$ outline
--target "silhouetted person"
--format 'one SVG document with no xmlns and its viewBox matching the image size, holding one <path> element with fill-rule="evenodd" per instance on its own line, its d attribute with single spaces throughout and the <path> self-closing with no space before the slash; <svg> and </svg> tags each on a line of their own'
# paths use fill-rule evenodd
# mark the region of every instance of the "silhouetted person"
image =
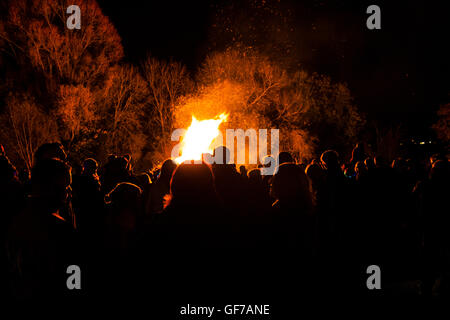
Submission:
<svg viewBox="0 0 450 320">
<path fill-rule="evenodd" d="M 219 241 L 227 240 L 220 236 L 219 229 L 223 228 L 223 216 L 215 188 L 213 174 L 209 166 L 205 163 L 199 164 L 181 163 L 176 169 L 173 174 L 170 185 L 170 194 L 166 198 L 166 206 L 163 212 L 155 217 L 155 222 L 152 231 L 154 235 L 154 241 L 157 248 L 170 248 L 170 250 L 181 250 L 190 249 L 194 250 L 207 247 L 209 248 L 217 246 Z"/>
<path fill-rule="evenodd" d="M 266 171 L 262 175 L 263 182 L 265 187 L 267 190 L 267 192 L 270 192 L 271 181 L 276 168 L 276 162 L 275 158 L 269 155 L 263 158 L 263 162 L 262 164 L 264 168 L 263 170 Z M 273 200 L 272 202 L 276 199 L 271 199 Z"/>
<path fill-rule="evenodd" d="M 51 143 L 45 143 L 38 147 L 38 148 L 34 154 L 33 162 L 33 166 L 36 166 L 40 161 L 52 159 L 57 159 L 63 162 L 67 163 L 67 157 L 66 153 L 62 144 L 58 142 L 53 142 Z M 60 215 L 65 219 L 71 222 L 72 226 L 76 229 L 76 216 L 72 208 L 70 198 L 66 206 L 60 210 Z"/>
<path fill-rule="evenodd" d="M 164 208 L 164 197 L 170 193 L 170 183 L 173 173 L 177 166 L 177 164 L 172 159 L 167 159 L 162 164 L 160 173 L 159 177 L 151 186 L 148 190 L 148 196 L 146 196 L 147 201 L 145 207 L 146 215 L 149 216 L 161 213 Z"/>
<path fill-rule="evenodd" d="M 2 213 L 0 217 L 0 235 L 4 235 L 5 230 L 11 219 L 23 206 L 24 192 L 23 184 L 19 180 L 17 171 L 15 167 L 5 155 L 0 155 L 0 203 L 2 207 Z"/>
<path fill-rule="evenodd" d="M 146 173 L 144 173 L 146 172 L 135 175 L 135 176 L 137 184 L 142 190 L 147 189 L 151 184 L 150 176 Z"/>
<path fill-rule="evenodd" d="M 93 237 L 95 237 L 98 229 L 101 225 L 104 219 L 104 204 L 99 177 L 97 172 L 98 168 L 98 164 L 96 160 L 88 157 L 83 163 L 81 175 L 74 177 L 73 186 L 73 205 L 77 218 L 77 228 L 83 235 L 87 237 L 86 241 L 93 241 Z"/>
<path fill-rule="evenodd" d="M 279 166 L 284 163 L 293 163 L 294 161 L 294 160 L 292 156 L 289 152 L 287 152 L 283 151 L 285 152 L 280 152 L 277 159 L 278 166 Z"/>
<path fill-rule="evenodd" d="M 355 167 L 357 163 L 361 161 L 362 162 L 365 160 L 366 156 L 364 149 L 362 145 L 358 143 L 353 149 L 352 152 L 352 156 L 349 163 L 346 166 L 346 176 L 350 177 L 354 177 L 356 173 L 355 171 Z"/>
<path fill-rule="evenodd" d="M 243 165 L 242 164 L 239 168 L 239 172 L 243 181 L 247 181 L 247 170 L 245 166 Z"/>
<path fill-rule="evenodd" d="M 232 286 L 237 282 L 236 278 L 246 266 L 246 262 L 236 258 L 241 256 L 235 251 L 227 250 L 227 248 L 234 248 L 237 243 L 236 234 L 231 228 L 226 217 L 234 213 L 227 210 L 223 211 L 218 197 L 215 190 L 215 178 L 211 169 L 207 164 L 182 163 L 178 166 L 173 174 L 170 187 L 170 195 L 167 205 L 162 214 L 155 216 L 155 220 L 149 231 L 151 249 L 155 262 L 149 262 L 154 273 L 160 275 L 152 285 L 161 295 L 174 298 L 178 295 L 182 296 L 189 293 L 191 297 L 196 297 L 196 292 L 208 292 L 218 285 L 226 291 L 226 286 Z M 174 284 L 177 288 L 176 292 L 170 289 Z M 198 290 L 192 291 L 194 285 Z M 213 278 L 214 282 L 209 281 Z"/>
<path fill-rule="evenodd" d="M 248 201 L 249 200 L 251 204 L 252 202 L 252 206 L 265 208 L 268 204 L 271 206 L 269 191 L 265 186 L 262 178 L 260 169 L 253 169 L 248 172 L 248 190 L 250 193 Z"/>
<path fill-rule="evenodd" d="M 375 163 L 373 158 L 369 157 L 367 157 L 364 161 L 365 167 L 366 165 L 367 170 L 372 170 L 376 168 Z"/>
<path fill-rule="evenodd" d="M 102 173 L 101 180 L 102 192 L 105 194 L 109 193 L 118 183 L 123 182 L 135 182 L 129 171 L 129 164 L 127 158 L 123 157 L 114 157 L 110 156 L 108 161 L 105 165 Z"/>
<path fill-rule="evenodd" d="M 339 242 L 343 233 L 342 228 L 345 224 L 343 212 L 344 213 L 348 207 L 347 196 L 347 182 L 340 166 L 339 157 L 338 153 L 333 150 L 328 150 L 322 153 L 320 160 L 325 173 L 325 185 L 322 201 L 325 214 L 324 218 L 327 222 L 328 228 L 328 234 L 326 237 L 327 246 L 329 246 L 330 253 L 336 252 L 336 247 L 341 245 Z"/>
<path fill-rule="evenodd" d="M 240 216 L 241 216 L 244 209 L 244 205 L 245 197 L 243 184 L 240 175 L 236 170 L 235 165 L 231 163 L 230 152 L 225 146 L 219 146 L 214 151 L 213 155 L 216 161 L 212 166 L 212 170 L 214 175 L 217 194 L 224 205 L 225 209 L 228 213 L 228 217 L 237 224 Z"/>
<path fill-rule="evenodd" d="M 77 263 L 77 254 L 74 250 L 74 234 L 72 225 L 60 215 L 60 210 L 66 206 L 70 193 L 71 176 L 70 167 L 59 160 L 53 159 L 41 159 L 33 168 L 31 176 L 31 192 L 25 208 L 19 215 L 14 218 L 9 231 L 7 242 L 7 247 L 11 272 L 11 285 L 15 297 L 20 299 L 25 298 L 44 298 L 50 296 L 59 297 L 67 293 L 66 282 L 66 270 L 69 265 Z"/>
<path fill-rule="evenodd" d="M 356 180 L 361 182 L 363 180 L 367 178 L 367 169 L 363 161 L 358 161 L 355 165 L 354 171 L 355 173 L 355 178 Z"/>
<path fill-rule="evenodd" d="M 260 169 L 253 169 L 248 172 L 248 177 L 246 197 L 247 207 L 247 217 L 250 223 L 267 223 L 267 216 L 272 204 L 271 198 L 269 193 L 269 189 L 265 185 L 262 178 Z"/>
<path fill-rule="evenodd" d="M 278 167 L 277 173 L 274 176 L 271 192 L 276 200 L 272 205 L 273 211 L 273 220 L 276 240 L 282 250 L 283 247 L 290 248 L 296 248 L 302 250 L 303 254 L 312 254 L 314 235 L 314 229 L 315 225 L 313 217 L 313 195 L 310 188 L 310 184 L 306 175 L 298 166 L 292 163 L 284 163 Z"/>
<path fill-rule="evenodd" d="M 150 194 L 150 190 L 152 186 L 151 179 L 149 174 L 145 172 L 142 172 L 142 173 L 135 175 L 136 184 L 142 191 L 142 210 L 140 210 L 140 215 L 138 218 L 138 223 L 139 227 L 143 222 L 144 224 L 146 217 L 146 207 Z"/>
<path fill-rule="evenodd" d="M 366 157 L 366 152 L 365 154 L 364 146 L 358 142 L 352 151 L 352 155 L 351 162 L 355 164 L 359 161 L 364 161 Z"/>
<path fill-rule="evenodd" d="M 105 244 L 113 250 L 121 251 L 125 251 L 134 245 L 138 217 L 141 215 L 142 206 L 141 205 L 141 200 L 142 190 L 136 185 L 126 182 L 121 182 L 107 195 L 105 196 L 108 206 L 106 218 L 106 238 Z"/>
<path fill-rule="evenodd" d="M 178 166 L 172 176 L 170 187 L 170 197 L 168 197 L 164 214 L 171 218 L 173 222 L 177 223 L 184 222 L 188 224 L 216 223 L 216 218 L 213 213 L 209 213 L 210 210 L 216 209 L 219 204 L 215 188 L 213 173 L 208 165 L 204 164 L 187 164 L 185 163 Z M 188 211 L 188 208 L 200 209 L 197 213 Z M 190 212 L 191 214 L 187 215 L 182 212 Z"/>
<path fill-rule="evenodd" d="M 326 179 L 325 172 L 320 165 L 316 162 L 313 162 L 306 167 L 305 172 L 307 176 L 311 182 L 312 191 L 315 199 L 315 209 L 314 211 L 316 219 L 316 244 L 319 251 L 326 246 L 327 241 L 330 241 L 329 237 L 331 233 L 327 211 L 326 200 L 327 198 L 325 180 Z"/>
<path fill-rule="evenodd" d="M 132 289 L 138 286 L 144 272 L 150 272 L 148 269 L 144 270 L 138 269 L 141 265 L 139 260 L 140 256 L 147 257 L 152 257 L 152 252 L 147 243 L 143 246 L 139 248 L 138 227 L 138 217 L 141 216 L 142 204 L 142 191 L 138 186 L 128 182 L 119 182 L 105 197 L 107 208 L 104 222 L 98 232 L 101 236 L 101 240 L 91 245 L 88 269 L 90 272 L 92 281 L 91 286 L 91 290 L 99 294 L 107 300 L 116 298 L 120 296 L 122 300 L 124 292 L 127 292 L 127 297 L 133 294 Z"/>
<path fill-rule="evenodd" d="M 64 162 L 67 160 L 67 156 L 61 143 L 55 142 L 53 143 L 45 143 L 40 146 L 36 151 L 34 154 L 34 165 L 38 164 L 41 160 L 52 159 L 58 159 Z"/>
<path fill-rule="evenodd" d="M 433 162 L 428 179 L 419 184 L 416 188 L 416 193 L 420 193 L 420 208 L 421 220 L 423 228 L 423 244 L 424 248 L 423 259 L 423 280 L 422 289 L 425 295 L 431 295 L 436 279 L 441 278 L 441 294 L 450 295 L 450 281 L 448 272 L 450 268 L 450 239 L 449 232 L 450 226 L 449 207 L 450 209 L 449 200 L 450 189 L 449 184 L 450 178 L 449 165 L 447 160 L 437 160 Z"/>
<path fill-rule="evenodd" d="M 12 220 L 23 207 L 23 205 L 25 198 L 24 188 L 17 176 L 17 170 L 4 154 L 0 156 L 0 204 L 1 208 L 0 212 L 0 298 L 4 294 L 9 295 L 7 291 L 8 287 L 7 266 L 7 255 L 5 249 L 5 243 L 8 227 Z"/>
<path fill-rule="evenodd" d="M 317 193 L 319 193 L 322 189 L 325 182 L 325 173 L 321 166 L 315 163 L 311 163 L 306 167 L 305 172 L 311 182 L 313 190 Z"/>
<path fill-rule="evenodd" d="M 321 158 L 321 162 L 323 167 L 325 171 L 325 179 L 328 191 L 328 200 L 327 198 L 329 208 L 333 210 L 339 209 L 342 192 L 342 188 L 345 184 L 345 178 L 343 173 L 340 167 L 339 160 L 339 156 L 337 152 L 333 150 L 329 150 L 322 153 Z"/>
</svg>

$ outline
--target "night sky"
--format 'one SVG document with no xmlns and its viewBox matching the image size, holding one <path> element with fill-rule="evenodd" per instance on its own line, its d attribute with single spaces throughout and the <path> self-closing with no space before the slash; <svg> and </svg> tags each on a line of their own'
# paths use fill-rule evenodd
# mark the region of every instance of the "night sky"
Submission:
<svg viewBox="0 0 450 320">
<path fill-rule="evenodd" d="M 231 44 L 222 31 L 223 25 L 216 25 L 230 16 L 240 25 L 249 26 L 260 39 L 268 39 L 265 46 L 279 45 L 273 34 L 266 34 L 268 29 L 287 28 L 290 32 L 287 41 L 293 47 L 290 53 L 291 67 L 299 65 L 309 71 L 314 71 L 329 75 L 333 80 L 347 83 L 360 110 L 366 114 L 368 120 L 377 120 L 386 125 L 402 123 L 412 136 L 428 136 L 431 123 L 435 120 L 433 115 L 439 105 L 450 102 L 448 73 L 449 69 L 449 51 L 446 47 L 449 38 L 448 13 L 443 6 L 424 1 L 357 1 L 296 1 L 290 0 L 266 1 L 279 10 L 282 17 L 287 17 L 286 25 L 280 25 L 280 19 L 264 16 L 265 21 L 260 21 L 261 15 L 254 8 L 255 1 L 145 1 L 130 0 L 123 2 L 98 1 L 104 12 L 111 20 L 121 35 L 127 61 L 138 63 L 149 52 L 158 58 L 167 59 L 172 58 L 183 63 L 193 71 L 199 66 L 207 54 Z M 366 7 L 375 3 L 381 7 L 381 30 L 367 30 L 366 25 Z M 251 44 L 254 39 L 244 33 L 243 39 Z"/>
</svg>

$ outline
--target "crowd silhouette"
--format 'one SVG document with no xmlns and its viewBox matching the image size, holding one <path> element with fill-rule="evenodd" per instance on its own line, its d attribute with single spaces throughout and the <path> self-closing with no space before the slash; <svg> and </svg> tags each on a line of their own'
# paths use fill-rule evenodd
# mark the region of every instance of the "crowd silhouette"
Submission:
<svg viewBox="0 0 450 320">
<path fill-rule="evenodd" d="M 169 159 L 158 168 L 139 174 L 133 172 L 131 156 L 110 155 L 103 166 L 90 157 L 78 166 L 69 164 L 64 148 L 58 143 L 48 143 L 39 147 L 35 153 L 32 171 L 15 169 L 2 148 L 0 157 L 1 251 L 0 287 L 5 298 L 24 299 L 69 294 L 66 285 L 66 267 L 75 263 L 88 273 L 83 279 L 84 292 L 110 294 L 106 288 L 127 288 L 147 275 L 161 296 L 174 294 L 168 282 L 190 286 L 199 285 L 199 278 L 210 277 L 201 284 L 211 289 L 211 277 L 216 277 L 215 286 L 233 286 L 236 275 L 258 287 L 260 277 L 272 272 L 278 279 L 272 285 L 289 282 L 296 283 L 292 278 L 302 267 L 305 277 L 320 274 L 314 285 L 319 292 L 326 290 L 331 278 L 342 278 L 332 284 L 337 292 L 340 286 L 362 288 L 365 284 L 365 268 L 373 263 L 381 267 L 385 291 L 426 296 L 450 294 L 450 269 L 449 166 L 446 157 L 432 156 L 426 164 L 413 159 L 397 158 L 390 164 L 380 156 L 369 157 L 361 145 L 354 147 L 350 160 L 345 163 L 336 151 L 328 150 L 309 164 L 298 164 L 287 151 L 275 156 L 277 165 L 271 175 L 261 175 L 261 167 L 248 169 L 230 164 L 228 151 L 224 146 L 214 150 L 223 154 L 223 163 L 205 164 L 184 163 L 179 165 Z M 329 275 L 335 271 L 336 262 L 345 276 Z M 183 294 L 183 289 L 177 289 L 177 294 Z"/>
</svg>

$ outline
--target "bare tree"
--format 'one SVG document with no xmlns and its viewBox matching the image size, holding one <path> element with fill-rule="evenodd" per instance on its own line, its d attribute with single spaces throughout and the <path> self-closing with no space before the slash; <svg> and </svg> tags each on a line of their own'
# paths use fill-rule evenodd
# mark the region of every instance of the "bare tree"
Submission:
<svg viewBox="0 0 450 320">
<path fill-rule="evenodd" d="M 94 97 L 89 88 L 81 85 L 76 86 L 62 85 L 59 90 L 57 104 L 56 108 L 53 113 L 58 121 L 60 135 L 66 146 L 67 153 L 85 154 L 82 149 L 90 149 L 88 144 L 92 143 L 91 139 L 94 138 L 97 131 L 96 121 L 98 120 L 98 112 Z"/>
<path fill-rule="evenodd" d="M 208 56 L 200 72 L 200 81 L 202 85 L 209 85 L 226 80 L 240 84 L 245 86 L 247 96 L 246 101 L 246 108 L 252 108 L 252 110 L 259 107 L 263 107 L 266 103 L 270 102 L 273 96 L 278 94 L 279 90 L 287 84 L 288 80 L 286 71 L 279 67 L 265 56 L 261 55 L 253 49 L 231 49 Z"/>
<path fill-rule="evenodd" d="M 293 127 L 308 132 L 312 140 L 317 142 L 317 147 L 321 149 L 325 148 L 330 145 L 334 147 L 342 146 L 349 143 L 354 142 L 364 121 L 353 102 L 353 98 L 347 86 L 341 83 L 334 83 L 329 77 L 313 73 L 309 74 L 304 71 L 297 71 L 290 76 L 289 84 L 282 91 L 276 104 L 277 110 L 275 120 L 283 127 Z"/>
<path fill-rule="evenodd" d="M 226 126 L 233 128 L 280 128 L 280 143 L 283 150 L 299 153 L 299 157 L 308 159 L 314 156 L 317 148 L 323 148 L 323 144 L 337 147 L 352 141 L 357 135 L 359 129 L 364 121 L 354 105 L 349 89 L 345 84 L 332 82 L 329 77 L 316 74 L 309 74 L 303 70 L 287 72 L 276 63 L 253 49 L 232 48 L 222 52 L 213 54 L 207 58 L 200 72 L 198 90 L 183 100 L 177 112 L 178 122 L 184 124 L 189 121 L 189 114 L 203 115 L 208 118 L 227 111 L 230 115 Z"/>
<path fill-rule="evenodd" d="M 85 148 L 95 149 L 95 143 L 107 121 L 100 123 L 97 116 L 105 113 L 106 103 L 97 103 L 106 85 L 106 81 L 111 74 L 110 70 L 118 64 L 123 55 L 121 40 L 115 28 L 103 13 L 95 0 L 81 0 L 76 3 L 81 8 L 81 30 L 69 30 L 66 26 L 66 21 L 69 16 L 66 11 L 72 2 L 64 0 L 39 0 L 35 1 L 19 0 L 9 0 L 5 6 L 7 10 L 0 18 L 0 64 L 5 73 L 5 80 L 0 87 L 0 99 L 4 98 L 4 91 L 25 92 L 42 108 L 42 112 L 48 115 L 58 123 L 59 135 L 67 149 L 77 152 Z"/>
<path fill-rule="evenodd" d="M 112 68 L 109 73 L 105 88 L 97 97 L 96 103 L 99 105 L 101 124 L 103 130 L 106 152 L 121 153 L 132 153 L 133 157 L 140 158 L 142 149 L 146 142 L 146 137 L 143 132 L 143 116 L 145 107 L 148 103 L 148 90 L 145 82 L 138 72 L 136 68 L 130 65 L 125 65 Z"/>
<path fill-rule="evenodd" d="M 170 154 L 170 137 L 174 128 L 174 118 L 175 108 L 181 96 L 191 91 L 193 87 L 193 83 L 185 67 L 178 62 L 170 61 L 169 62 L 161 61 L 148 55 L 141 67 L 143 76 L 146 82 L 149 92 L 149 108 L 148 127 L 151 131 L 151 136 L 153 143 L 154 161 L 161 161 Z"/>
<path fill-rule="evenodd" d="M 58 140 L 57 133 L 57 129 L 55 121 L 41 110 L 32 98 L 28 96 L 9 96 L 6 107 L 7 111 L 2 117 L 2 123 L 8 124 L 2 134 L 8 145 L 14 145 L 11 149 L 15 151 L 16 155 L 22 161 L 28 169 L 31 169 L 33 162 L 33 157 L 34 153 L 40 145 L 46 142 Z M 4 134 L 7 130 L 7 135 Z"/>
<path fill-rule="evenodd" d="M 81 11 L 82 27 L 78 30 L 70 30 L 65 26 L 68 15 L 65 10 L 73 3 L 65 0 L 53 1 L 49 0 L 31 1 L 9 1 L 7 19 L 0 22 L 0 36 L 7 45 L 3 46 L 3 50 L 14 57 L 22 65 L 30 64 L 37 71 L 45 75 L 51 90 L 55 90 L 58 82 L 62 82 L 74 84 L 93 85 L 97 84 L 105 74 L 110 65 L 117 63 L 124 56 L 119 35 L 107 17 L 103 15 L 96 1 L 92 0 L 84 0 L 76 2 Z"/>
</svg>

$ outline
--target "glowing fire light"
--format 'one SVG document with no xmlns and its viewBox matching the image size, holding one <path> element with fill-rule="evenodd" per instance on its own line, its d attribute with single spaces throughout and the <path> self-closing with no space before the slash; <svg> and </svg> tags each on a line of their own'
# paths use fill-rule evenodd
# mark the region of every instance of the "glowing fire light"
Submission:
<svg viewBox="0 0 450 320">
<path fill-rule="evenodd" d="M 197 120 L 193 115 L 191 124 L 185 134 L 181 143 L 181 156 L 175 159 L 175 162 L 181 163 L 187 160 L 201 160 L 203 153 L 212 153 L 212 142 L 220 135 L 219 127 L 221 123 L 227 120 L 228 115 L 224 113 L 215 118 L 217 119 Z"/>
</svg>

